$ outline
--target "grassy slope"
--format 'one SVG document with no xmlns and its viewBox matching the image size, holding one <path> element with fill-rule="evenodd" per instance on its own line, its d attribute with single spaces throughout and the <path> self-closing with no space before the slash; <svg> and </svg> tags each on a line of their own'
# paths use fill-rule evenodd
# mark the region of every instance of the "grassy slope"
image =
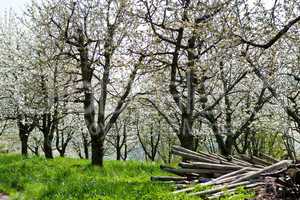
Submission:
<svg viewBox="0 0 300 200">
<path fill-rule="evenodd" d="M 74 199 L 87 200 L 171 200 L 198 200 L 201 198 L 193 197 L 188 197 L 183 194 L 182 196 L 174 196 L 169 192 L 173 190 L 172 185 L 160 183 L 154 183 L 150 181 L 150 176 L 155 175 L 167 175 L 159 169 L 158 164 L 133 161 L 120 162 L 116 161 L 105 161 L 105 167 L 101 169 L 96 167 L 91 166 L 89 161 L 76 159 L 64 158 L 58 158 L 51 160 L 46 160 L 39 157 L 35 157 L 26 159 L 18 155 L 8 155 L 0 154 L 0 193 L 5 192 L 9 193 L 12 199 L 28 199 L 32 200 L 37 199 L 47 200 L 51 199 L 68 200 Z M 250 195 L 242 193 L 234 196 L 230 195 L 224 199 L 237 200 L 244 199 Z"/>
<path fill-rule="evenodd" d="M 157 164 L 132 161 L 125 162 L 109 161 L 105 162 L 105 166 L 103 169 L 92 167 L 89 161 L 66 158 L 58 158 L 48 161 L 42 158 L 36 157 L 25 159 L 17 155 L 2 155 L 0 157 L 0 192 L 8 192 L 14 199 L 41 199 L 45 200 L 50 199 L 99 199 L 104 200 L 115 199 L 126 200 L 137 199 L 141 200 L 164 199 L 188 199 L 185 197 L 174 197 L 168 192 L 172 190 L 170 185 L 155 183 L 150 182 L 150 175 L 163 175 Z"/>
</svg>

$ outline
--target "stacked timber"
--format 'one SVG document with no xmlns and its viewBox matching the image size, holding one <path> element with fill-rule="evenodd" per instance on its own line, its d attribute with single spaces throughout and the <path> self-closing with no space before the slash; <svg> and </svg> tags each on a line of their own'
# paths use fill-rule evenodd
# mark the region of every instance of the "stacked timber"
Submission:
<svg viewBox="0 0 300 200">
<path fill-rule="evenodd" d="M 266 177 L 273 178 L 277 185 L 275 190 L 282 189 L 283 182 L 288 183 L 294 188 L 299 188 L 300 193 L 300 180 L 295 180 L 300 178 L 300 170 L 298 170 L 299 165 L 293 164 L 292 160 L 283 160 L 279 161 L 267 155 L 263 154 L 259 157 L 243 155 L 233 156 L 227 158 L 221 155 L 215 154 L 210 154 L 203 152 L 195 152 L 179 146 L 172 146 L 172 154 L 179 156 L 183 159 L 176 168 L 162 165 L 160 169 L 174 174 L 178 176 L 162 177 L 152 177 L 152 181 L 164 181 L 176 183 L 176 191 L 172 192 L 175 194 L 182 193 L 187 193 L 191 196 L 197 196 L 204 197 L 208 199 L 219 199 L 224 193 L 225 188 L 227 193 L 234 192 L 237 188 L 242 186 L 246 189 L 255 189 L 264 188 L 266 184 Z M 201 191 L 197 191 L 197 188 L 207 188 L 201 186 L 210 186 L 209 189 Z M 291 185 L 291 179 L 293 183 Z M 298 191 L 294 191 L 296 194 Z"/>
</svg>

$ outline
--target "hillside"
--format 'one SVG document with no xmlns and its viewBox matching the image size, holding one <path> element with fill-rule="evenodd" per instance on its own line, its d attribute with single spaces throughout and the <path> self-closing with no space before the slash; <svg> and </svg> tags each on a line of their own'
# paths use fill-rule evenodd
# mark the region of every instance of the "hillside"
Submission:
<svg viewBox="0 0 300 200">
<path fill-rule="evenodd" d="M 0 192 L 4 192 L 8 193 L 12 199 L 79 199 L 145 199 L 185 199 L 180 197 L 176 198 L 168 194 L 172 186 L 164 184 L 150 183 L 150 175 L 162 175 L 158 165 L 151 163 L 144 163 L 133 161 L 124 162 L 108 161 L 103 169 L 90 166 L 89 161 L 65 158 L 57 158 L 53 160 L 46 160 L 42 158 L 36 157 L 25 159 L 17 155 L 0 155 Z"/>
<path fill-rule="evenodd" d="M 163 183 L 156 183 L 150 182 L 150 176 L 157 175 L 167 175 L 160 170 L 158 164 L 133 161 L 119 162 L 121 161 L 107 161 L 103 169 L 91 166 L 89 161 L 76 159 L 64 158 L 56 158 L 52 160 L 48 160 L 39 157 L 23 158 L 21 156 L 9 154 L 10 155 L 0 154 L 0 193 L 8 193 L 11 199 L 41 199 L 45 200 L 64 199 L 72 200 L 78 199 L 101 200 L 131 200 L 135 199 L 144 200 L 151 200 L 155 199 L 172 200 L 198 199 L 185 196 L 174 196 L 169 192 L 173 190 L 174 185 Z M 245 198 L 237 196 L 236 200 Z"/>
</svg>

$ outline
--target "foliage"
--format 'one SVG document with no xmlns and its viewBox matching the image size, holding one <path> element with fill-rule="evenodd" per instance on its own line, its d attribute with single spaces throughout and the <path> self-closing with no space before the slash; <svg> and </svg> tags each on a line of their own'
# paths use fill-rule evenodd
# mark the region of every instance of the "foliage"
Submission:
<svg viewBox="0 0 300 200">
<path fill-rule="evenodd" d="M 252 141 L 256 146 L 258 152 L 264 153 L 270 155 L 275 158 L 282 158 L 286 152 L 284 146 L 284 140 L 282 134 L 278 133 L 268 132 L 260 132 L 256 133 L 254 138 L 252 139 L 255 141 Z M 254 146 L 253 144 L 253 149 L 255 149 Z"/>
</svg>

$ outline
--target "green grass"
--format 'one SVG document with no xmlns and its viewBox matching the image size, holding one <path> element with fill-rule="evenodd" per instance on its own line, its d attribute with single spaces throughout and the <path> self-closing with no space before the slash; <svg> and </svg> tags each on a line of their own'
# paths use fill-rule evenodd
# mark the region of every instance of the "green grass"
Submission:
<svg viewBox="0 0 300 200">
<path fill-rule="evenodd" d="M 91 166 L 89 161 L 76 159 L 64 158 L 58 158 L 51 160 L 47 160 L 43 158 L 36 157 L 28 158 L 23 158 L 17 155 L 8 155 L 0 154 L 0 192 L 6 192 L 10 194 L 12 199 L 41 199 L 45 200 L 50 199 L 82 199 L 121 200 L 128 200 L 139 199 L 143 200 L 162 199 L 172 200 L 187 199 L 185 196 L 174 197 L 170 192 L 173 186 L 168 184 L 158 183 L 154 183 L 150 181 L 150 176 L 155 175 L 165 175 L 159 168 L 158 164 L 150 163 L 146 163 L 135 161 L 106 161 L 104 168 L 100 168 Z"/>
<path fill-rule="evenodd" d="M 4 192 L 9 193 L 11 199 L 28 199 L 33 200 L 37 199 L 48 200 L 73 200 L 77 199 L 82 200 L 158 200 L 199 200 L 200 198 L 192 198 L 184 195 L 178 196 L 171 195 L 171 191 L 174 189 L 174 185 L 163 183 L 155 183 L 150 181 L 150 176 L 161 175 L 168 175 L 159 169 L 159 165 L 154 163 L 148 163 L 136 161 L 106 161 L 104 168 L 100 168 L 91 166 L 89 161 L 69 158 L 57 158 L 50 161 L 40 157 L 24 158 L 18 155 L 6 154 L 0 154 L 0 192 Z"/>
</svg>

